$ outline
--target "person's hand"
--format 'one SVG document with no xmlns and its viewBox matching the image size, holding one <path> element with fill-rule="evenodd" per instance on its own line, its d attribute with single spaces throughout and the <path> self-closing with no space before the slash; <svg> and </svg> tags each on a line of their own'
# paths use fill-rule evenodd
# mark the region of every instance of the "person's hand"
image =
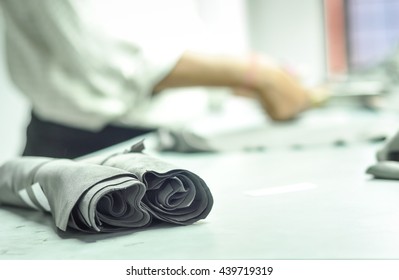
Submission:
<svg viewBox="0 0 399 280">
<path fill-rule="evenodd" d="M 312 103 L 311 96 L 311 90 L 305 88 L 294 75 L 271 61 L 263 59 L 257 59 L 253 64 L 249 79 L 253 90 L 255 91 L 261 105 L 273 120 L 288 120 L 294 117 L 299 113 L 310 107 Z"/>
</svg>

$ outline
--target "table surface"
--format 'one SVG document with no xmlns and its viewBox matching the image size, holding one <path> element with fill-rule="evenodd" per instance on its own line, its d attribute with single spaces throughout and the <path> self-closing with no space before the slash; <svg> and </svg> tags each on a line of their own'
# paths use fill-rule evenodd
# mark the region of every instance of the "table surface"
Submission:
<svg viewBox="0 0 399 280">
<path fill-rule="evenodd" d="M 364 173 L 366 168 L 375 162 L 375 153 L 382 143 L 351 143 L 343 146 L 323 145 L 311 148 L 268 149 L 257 151 L 233 151 L 218 153 L 181 154 L 175 153 L 161 153 L 156 156 L 197 173 L 205 180 L 211 189 L 215 201 L 213 209 L 207 219 L 190 226 L 159 226 L 113 234 L 92 234 L 61 232 L 56 229 L 49 215 L 33 211 L 3 206 L 0 210 L 0 259 L 7 259 L 399 259 L 399 181 L 377 180 Z"/>
</svg>

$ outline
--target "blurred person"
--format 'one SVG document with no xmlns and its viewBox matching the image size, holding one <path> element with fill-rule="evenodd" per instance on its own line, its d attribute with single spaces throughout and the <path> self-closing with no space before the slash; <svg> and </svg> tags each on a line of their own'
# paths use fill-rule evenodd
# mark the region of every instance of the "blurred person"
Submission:
<svg viewBox="0 0 399 280">
<path fill-rule="evenodd" d="M 243 57 L 211 54 L 190 49 L 185 42 L 187 36 L 197 36 L 189 26 L 190 16 L 185 14 L 184 8 L 172 10 L 188 1 L 144 1 L 132 6 L 133 1 L 113 0 L 93 1 L 63 0 L 0 0 L 6 24 L 6 55 L 11 79 L 32 104 L 31 120 L 27 128 L 26 143 L 23 155 L 74 158 L 113 145 L 156 129 L 155 125 L 143 122 L 140 116 L 152 99 L 167 89 L 193 86 L 243 88 L 252 92 L 268 115 L 274 120 L 289 120 L 311 105 L 311 91 L 303 86 L 296 78 L 273 62 L 254 56 Z M 176 15 L 183 15 L 183 21 L 173 20 Z M 147 7 L 140 10 L 140 4 Z"/>
</svg>

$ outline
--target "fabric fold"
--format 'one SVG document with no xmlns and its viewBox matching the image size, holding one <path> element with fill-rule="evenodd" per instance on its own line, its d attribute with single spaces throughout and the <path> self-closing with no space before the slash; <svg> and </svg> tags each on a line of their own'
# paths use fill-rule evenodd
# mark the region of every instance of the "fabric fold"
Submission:
<svg viewBox="0 0 399 280">
<path fill-rule="evenodd" d="M 111 232 L 129 228 L 144 227 L 152 221 L 149 213 L 143 206 L 142 199 L 146 191 L 146 186 L 131 173 L 111 167 L 72 161 L 73 160 L 32 157 L 21 157 L 7 162 L 0 167 L 0 204 L 31 208 L 44 211 L 49 211 L 52 215 L 56 226 L 61 230 L 65 231 L 68 227 L 87 232 Z"/>
<path fill-rule="evenodd" d="M 31 208 L 36 210 L 50 212 L 57 228 L 65 232 L 68 227 L 85 232 L 115 232 L 125 229 L 149 226 L 154 219 L 178 225 L 188 225 L 207 217 L 213 207 L 213 197 L 207 185 L 202 178 L 190 171 L 180 168 L 156 158 L 142 153 L 144 147 L 143 143 L 139 142 L 126 151 L 108 156 L 97 156 L 78 161 L 40 157 L 21 157 L 6 162 L 0 168 L 0 204 Z"/>
<path fill-rule="evenodd" d="M 143 204 L 146 210 L 159 220 L 174 224 L 185 225 L 191 224 L 199 220 L 207 217 L 211 210 L 213 205 L 213 197 L 205 181 L 193 172 L 180 168 L 156 158 L 143 153 L 142 152 L 144 148 L 143 142 L 139 142 L 123 153 L 119 153 L 108 156 L 99 156 L 86 159 L 89 162 L 108 166 L 121 169 L 132 173 L 146 186 L 147 190 L 143 198 Z"/>
</svg>

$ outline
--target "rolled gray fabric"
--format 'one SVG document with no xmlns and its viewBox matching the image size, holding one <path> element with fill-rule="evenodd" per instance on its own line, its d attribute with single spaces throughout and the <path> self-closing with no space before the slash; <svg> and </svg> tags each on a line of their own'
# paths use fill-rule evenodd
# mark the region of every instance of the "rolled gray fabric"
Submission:
<svg viewBox="0 0 399 280">
<path fill-rule="evenodd" d="M 206 183 L 197 175 L 187 170 L 178 168 L 173 165 L 158 159 L 142 153 L 144 146 L 141 141 L 131 147 L 130 150 L 108 156 L 100 156 L 84 159 L 89 162 L 113 167 L 128 171 L 132 173 L 142 182 L 146 185 L 147 190 L 143 198 L 144 207 L 155 217 L 159 220 L 174 224 L 185 225 L 191 224 L 199 220 L 207 217 L 211 210 L 213 205 L 213 197 Z"/>
<path fill-rule="evenodd" d="M 38 210 L 47 211 L 51 213 L 57 227 L 64 232 L 68 227 L 87 232 L 113 232 L 128 228 L 134 228 L 146 226 L 151 222 L 151 217 L 141 202 L 146 190 L 145 186 L 131 173 L 111 167 L 92 164 L 75 162 L 70 160 L 35 157 L 21 157 L 7 162 L 0 167 L 0 204 L 34 208 Z"/>
</svg>

